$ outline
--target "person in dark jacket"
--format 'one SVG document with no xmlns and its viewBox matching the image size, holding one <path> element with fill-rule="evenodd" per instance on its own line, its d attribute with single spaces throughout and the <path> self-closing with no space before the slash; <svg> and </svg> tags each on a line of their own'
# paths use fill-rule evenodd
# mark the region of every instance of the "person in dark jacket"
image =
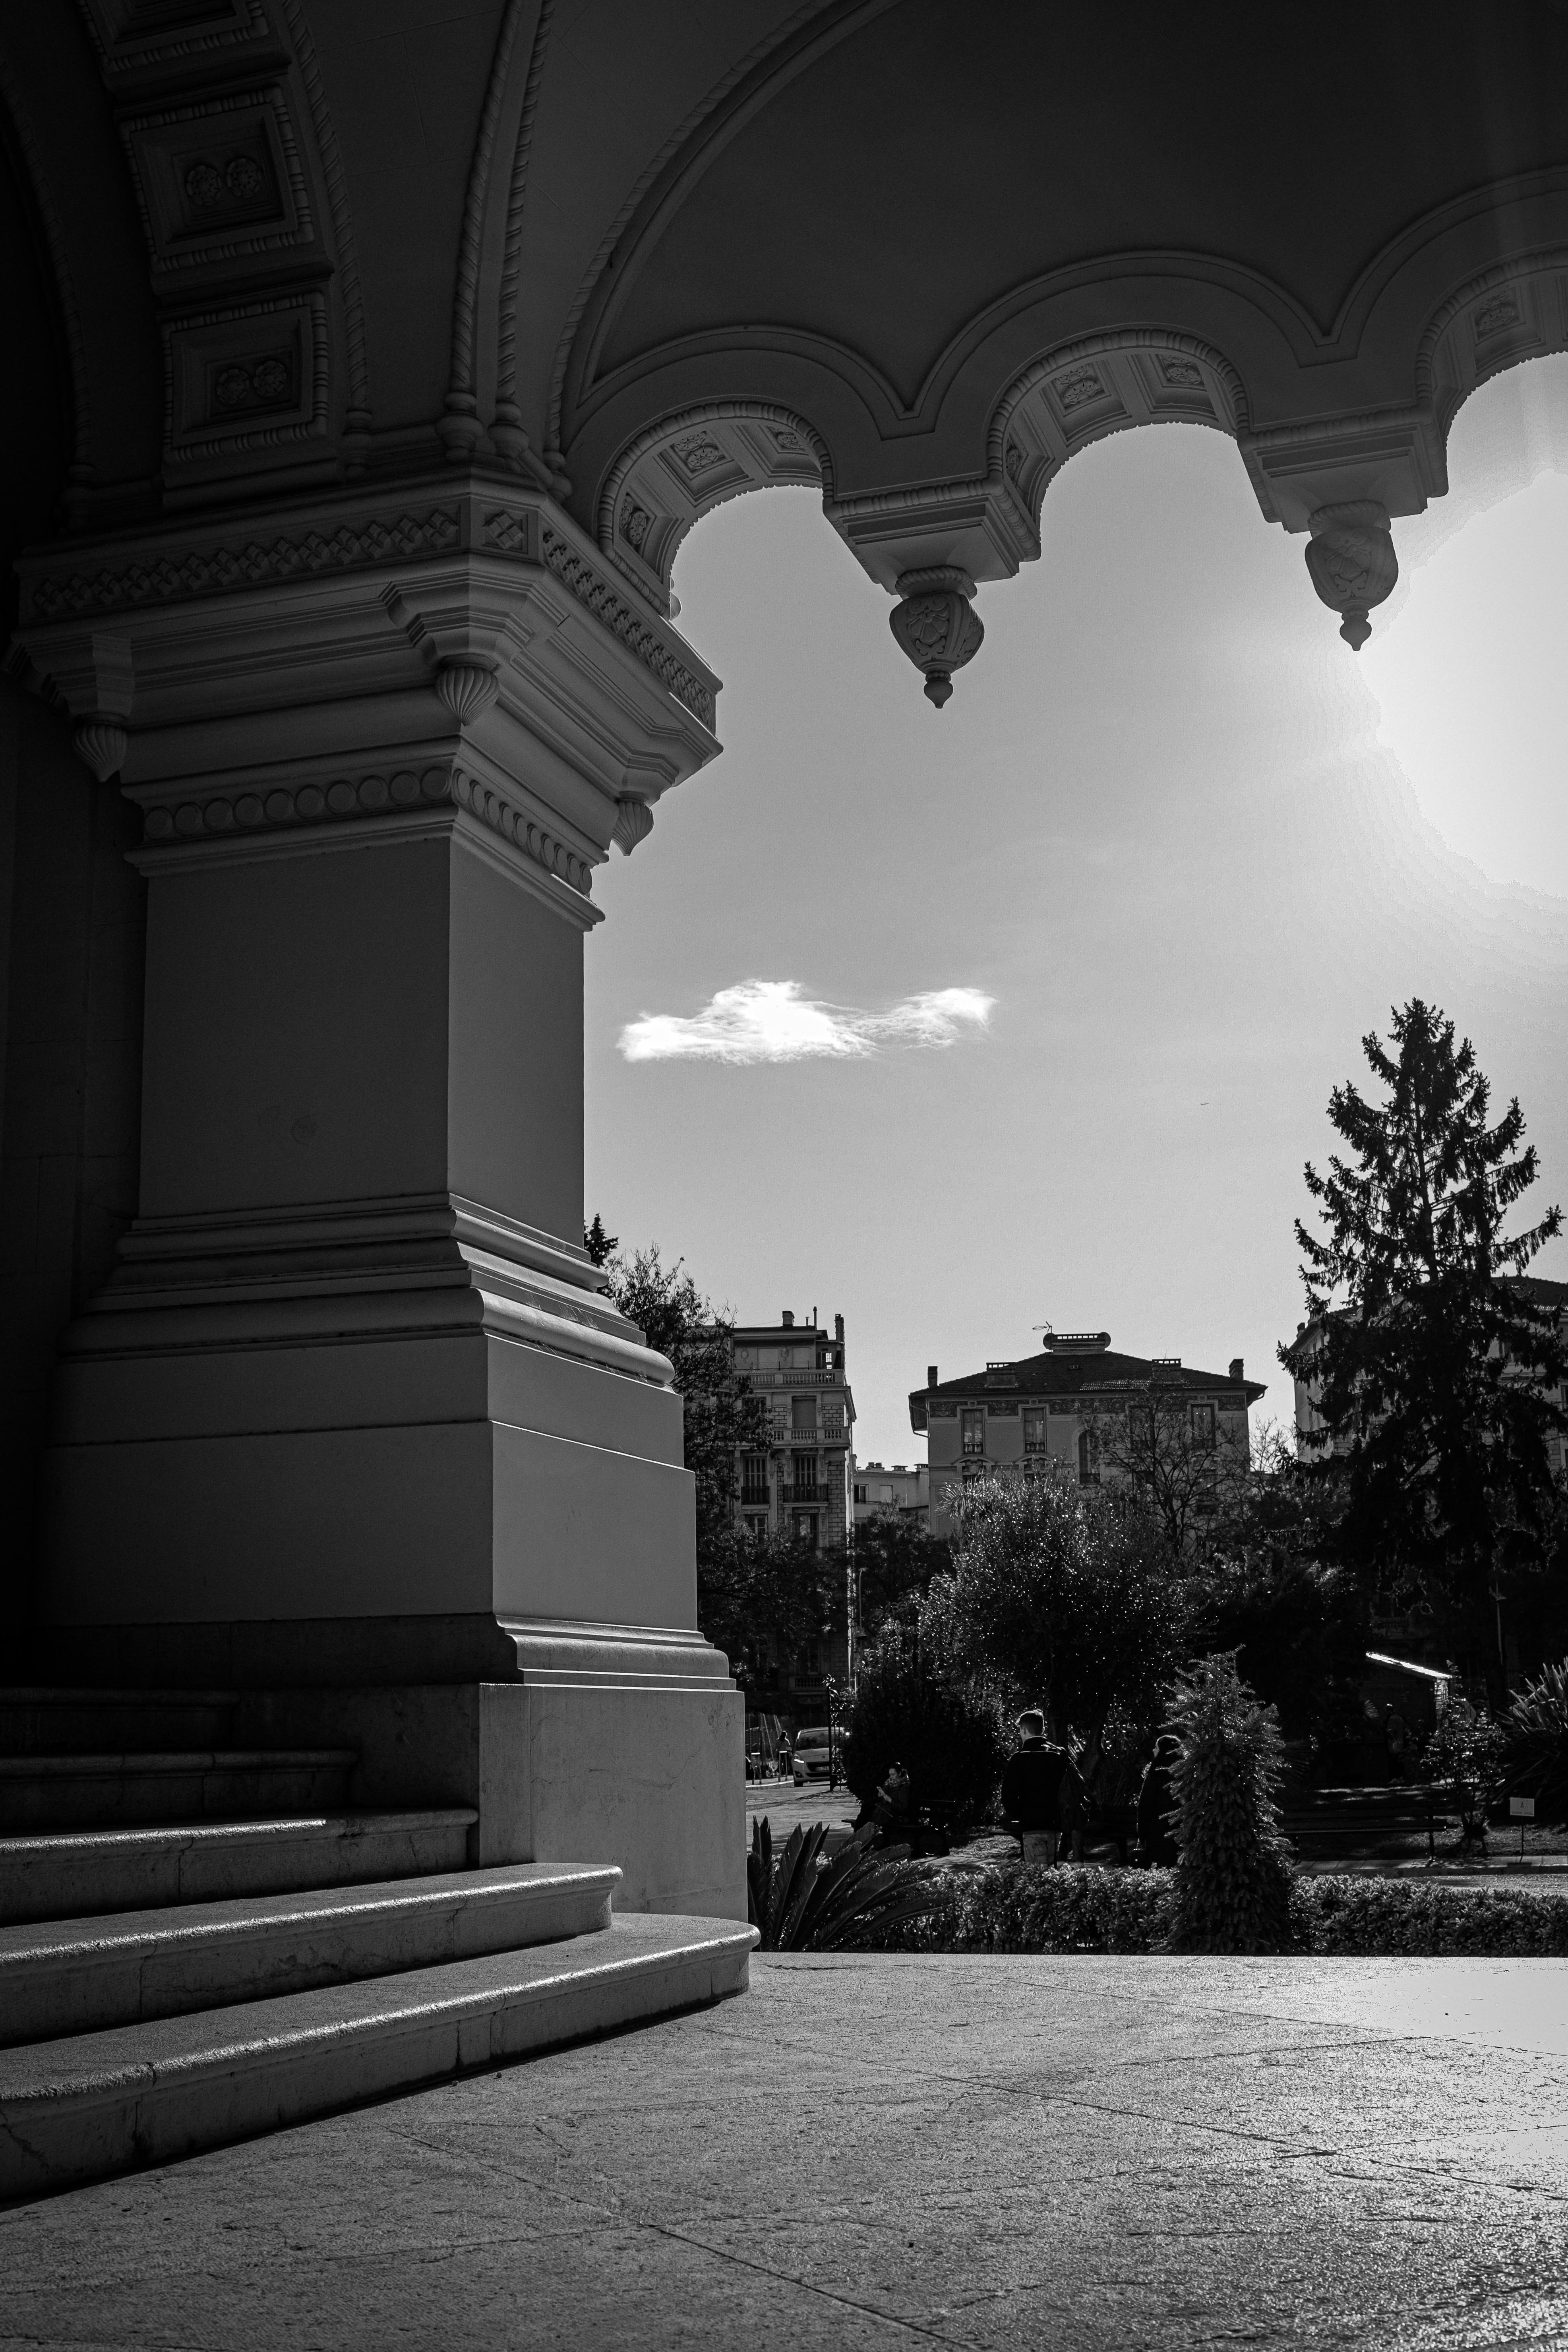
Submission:
<svg viewBox="0 0 1568 2352">
<path fill-rule="evenodd" d="M 1045 1717 L 1039 1710 L 1027 1710 L 1017 1718 L 1021 1745 L 1004 1770 L 1000 1801 L 1004 1816 L 1016 1822 L 1026 1867 L 1047 1866 L 1056 1863 L 1061 1832 L 1068 1829 L 1080 1841 L 1083 1812 L 1083 1782 L 1068 1750 L 1047 1740 Z"/>
<path fill-rule="evenodd" d="M 1178 1849 L 1167 1816 L 1174 1805 L 1170 1772 L 1177 1752 L 1177 1743 L 1171 1734 L 1162 1734 L 1142 1776 L 1136 1801 L 1136 1816 L 1141 1863 L 1145 1866 L 1173 1866 L 1178 1859 Z"/>
</svg>

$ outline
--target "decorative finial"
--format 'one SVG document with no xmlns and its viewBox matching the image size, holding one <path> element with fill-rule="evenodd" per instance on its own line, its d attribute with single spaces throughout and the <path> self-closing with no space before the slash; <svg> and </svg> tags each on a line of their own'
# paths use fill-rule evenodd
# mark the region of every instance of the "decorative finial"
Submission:
<svg viewBox="0 0 1568 2352">
<path fill-rule="evenodd" d="M 890 628 L 902 651 L 925 676 L 924 694 L 939 710 L 952 696 L 952 672 L 972 659 L 984 639 L 984 625 L 970 604 L 976 589 L 972 576 L 956 566 L 941 566 L 902 574 L 897 584 L 900 601 L 889 616 Z"/>
<path fill-rule="evenodd" d="M 1386 599 L 1397 582 L 1398 568 L 1386 508 L 1378 500 L 1343 502 L 1321 508 L 1309 519 L 1310 541 L 1304 552 L 1309 572 L 1321 601 L 1342 614 L 1340 635 L 1357 654 L 1372 634 L 1368 610 Z"/>
</svg>

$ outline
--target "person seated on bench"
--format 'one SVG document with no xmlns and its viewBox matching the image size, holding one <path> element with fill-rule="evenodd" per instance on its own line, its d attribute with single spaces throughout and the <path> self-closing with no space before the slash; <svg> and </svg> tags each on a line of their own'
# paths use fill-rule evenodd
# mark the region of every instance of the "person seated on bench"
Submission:
<svg viewBox="0 0 1568 2352">
<path fill-rule="evenodd" d="M 1045 1717 L 1039 1709 L 1029 1709 L 1016 1719 L 1022 1745 L 1005 1769 L 1001 1788 L 1002 1813 L 1016 1824 L 1025 1867 L 1050 1866 L 1056 1863 L 1061 1832 L 1071 1832 L 1076 1858 L 1081 1858 L 1085 1788 L 1075 1763 L 1065 1748 L 1047 1740 Z"/>
<path fill-rule="evenodd" d="M 912 1785 L 908 1773 L 901 1761 L 895 1759 L 889 1767 L 884 1780 L 877 1788 L 871 1816 L 886 1837 L 895 1839 L 908 1836 L 915 1823 Z"/>
</svg>

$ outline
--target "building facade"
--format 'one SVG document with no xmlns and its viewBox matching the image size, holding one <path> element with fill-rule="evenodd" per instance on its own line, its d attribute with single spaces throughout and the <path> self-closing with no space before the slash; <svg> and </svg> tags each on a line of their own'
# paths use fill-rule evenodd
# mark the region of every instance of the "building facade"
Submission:
<svg viewBox="0 0 1568 2352">
<path fill-rule="evenodd" d="M 926 1464 L 885 1465 L 877 1460 L 859 1465 L 850 1458 L 854 1524 L 889 1516 L 910 1519 L 923 1527 L 929 1520 L 929 1467 Z"/>
<path fill-rule="evenodd" d="M 782 1535 L 821 1549 L 844 1546 L 850 1528 L 850 1470 L 855 1407 L 847 1372 L 844 1317 L 837 1314 L 831 1335 L 811 1319 L 798 1324 L 787 1309 L 777 1325 L 735 1327 L 732 1340 L 734 1364 L 766 1406 L 765 1444 L 742 1452 L 738 1466 L 737 1510 L 742 1525 L 754 1535 Z"/>
<path fill-rule="evenodd" d="M 1246 1472 L 1248 1457 L 1248 1407 L 1265 1394 L 1264 1385 L 1246 1380 L 1240 1357 L 1222 1375 L 1184 1366 L 1179 1358 L 1145 1359 L 1111 1351 L 1108 1332 L 1050 1335 L 1038 1354 L 1024 1360 L 989 1362 L 983 1370 L 943 1382 L 931 1365 L 925 1388 L 910 1393 L 911 1426 L 927 1436 L 931 1533 L 950 1532 L 952 1501 L 965 1485 L 984 1477 L 1044 1475 L 1049 1468 L 1091 1485 L 1138 1478 L 1142 1448 L 1183 1454 L 1191 1467 L 1197 1513 L 1205 1507 L 1203 1489 Z"/>
</svg>

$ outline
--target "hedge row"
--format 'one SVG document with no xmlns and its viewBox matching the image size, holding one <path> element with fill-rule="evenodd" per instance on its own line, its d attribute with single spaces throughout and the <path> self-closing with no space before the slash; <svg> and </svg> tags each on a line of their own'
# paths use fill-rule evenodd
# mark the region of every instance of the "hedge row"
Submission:
<svg viewBox="0 0 1568 2352">
<path fill-rule="evenodd" d="M 1168 1948 L 1175 1877 L 1171 1870 L 1120 1871 L 1071 1867 L 1025 1871 L 968 1866 L 941 1874 L 941 1900 L 931 1914 L 889 1932 L 880 1949 L 940 1953 L 1150 1953 Z M 1302 1876 L 1290 1888 L 1290 1948 L 1304 1953 L 1371 1957 L 1568 1957 L 1568 1895 L 1536 1895 L 1521 1890 L 1344 1876 Z"/>
</svg>

